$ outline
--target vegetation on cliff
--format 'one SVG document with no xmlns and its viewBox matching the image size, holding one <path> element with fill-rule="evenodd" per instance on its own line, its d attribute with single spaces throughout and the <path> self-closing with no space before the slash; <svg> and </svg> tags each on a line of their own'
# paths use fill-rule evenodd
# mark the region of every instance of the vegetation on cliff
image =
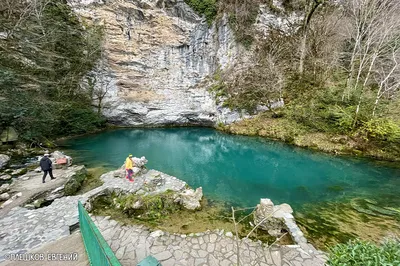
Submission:
<svg viewBox="0 0 400 266">
<path fill-rule="evenodd" d="M 100 43 L 102 35 L 102 28 L 86 25 L 75 15 L 65 1 L 59 0 L 43 0 L 27 2 L 20 0 L 14 1 L 0 0 L 0 126 L 0 131 L 11 126 L 16 129 L 22 140 L 36 143 L 43 142 L 48 138 L 73 134 L 81 134 L 104 126 L 104 119 L 91 109 L 91 94 L 81 87 L 82 78 L 92 69 L 100 55 Z"/>
<path fill-rule="evenodd" d="M 233 67 L 215 73 L 214 84 L 209 90 L 214 92 L 217 100 L 225 106 L 235 110 L 244 110 L 252 114 L 261 106 L 270 107 L 278 99 L 283 99 L 286 105 L 283 109 L 259 116 L 251 120 L 224 129 L 228 132 L 272 137 L 295 143 L 302 142 L 307 147 L 315 144 L 305 142 L 308 137 L 323 136 L 332 147 L 337 139 L 352 147 L 348 149 L 355 153 L 373 150 L 377 158 L 396 158 L 400 153 L 400 68 L 398 63 L 400 59 L 400 21 L 397 15 L 400 10 L 400 4 L 389 0 L 381 1 L 376 0 L 343 2 L 315 0 L 294 0 L 277 2 L 254 0 L 239 1 L 219 0 L 219 11 L 228 14 L 238 41 L 248 48 L 249 54 L 244 56 Z M 267 9 L 274 22 L 262 22 L 268 25 L 267 29 L 257 26 L 256 20 L 260 7 Z M 329 151 L 338 151 L 335 147 Z"/>
</svg>

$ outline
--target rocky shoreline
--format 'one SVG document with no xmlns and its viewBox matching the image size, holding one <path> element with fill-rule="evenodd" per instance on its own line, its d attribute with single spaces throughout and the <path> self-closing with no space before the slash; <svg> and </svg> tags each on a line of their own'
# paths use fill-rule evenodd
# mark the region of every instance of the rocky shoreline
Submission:
<svg viewBox="0 0 400 266">
<path fill-rule="evenodd" d="M 201 188 L 194 190 L 189 188 L 185 182 L 155 170 L 147 170 L 144 166 L 147 161 L 144 157 L 135 159 L 142 163 L 133 184 L 124 179 L 124 170 L 111 171 L 101 176 L 102 185 L 81 195 L 66 196 L 64 188 L 67 183 L 85 171 L 84 166 L 73 166 L 55 170 L 58 179 L 45 183 L 52 187 L 41 187 L 41 174 L 34 171 L 29 171 L 14 182 L 11 187 L 19 187 L 19 197 L 3 207 L 0 222 L 0 262 L 4 260 L 4 256 L 9 253 L 26 252 L 52 242 L 64 236 L 68 236 L 78 225 L 78 217 L 77 204 L 80 200 L 88 210 L 92 209 L 93 200 L 98 196 L 110 193 L 116 193 L 120 195 L 132 194 L 145 195 L 156 195 L 167 192 L 172 192 L 176 194 L 175 202 L 183 207 L 193 211 L 201 207 L 200 203 L 202 196 Z M 161 231 L 152 233 L 146 228 L 142 226 L 129 226 L 141 229 L 138 235 L 154 241 L 158 238 L 168 240 L 153 250 L 152 245 L 140 246 L 140 239 L 133 245 L 122 246 L 122 241 L 127 237 L 131 239 L 129 235 L 121 233 L 120 237 L 115 238 L 115 230 L 111 230 L 112 236 L 108 237 L 108 226 L 104 227 L 106 220 L 108 225 L 112 224 L 122 230 L 129 230 L 111 219 L 98 218 L 94 217 L 105 237 L 113 249 L 122 260 L 129 260 L 128 250 L 134 247 L 134 258 L 130 257 L 130 263 L 139 261 L 140 257 L 149 253 L 154 255 L 168 266 L 172 259 L 176 265 L 192 265 L 178 262 L 181 252 L 174 252 L 182 243 L 193 242 L 193 251 L 186 252 L 182 251 L 182 255 L 189 256 L 188 260 L 200 261 L 215 260 L 214 265 L 231 265 L 235 257 L 233 251 L 223 250 L 218 255 L 211 251 L 211 246 L 217 247 L 221 244 L 217 241 L 239 241 L 249 246 L 248 253 L 240 255 L 243 260 L 265 260 L 266 265 L 282 265 L 269 258 L 274 264 L 269 264 L 265 257 L 254 256 L 259 248 L 270 251 L 269 247 L 263 243 L 247 239 L 235 240 L 234 233 L 219 231 L 217 238 L 211 237 L 213 232 L 198 233 L 194 235 L 176 235 Z M 284 228 L 290 233 L 297 244 L 293 246 L 274 246 L 272 250 L 279 251 L 279 259 L 283 259 L 283 250 L 291 249 L 301 258 L 300 254 L 307 254 L 304 259 L 315 261 L 316 265 L 323 265 L 326 258 L 324 254 L 309 244 L 295 223 L 289 206 L 274 206 L 270 200 L 261 200 L 257 218 L 263 220 L 260 224 L 267 226 L 272 224 L 279 225 L 281 229 L 273 229 L 277 232 Z M 45 205 L 35 204 L 33 200 L 39 193 L 50 203 Z M 199 241 L 200 236 L 204 242 L 208 240 L 211 244 L 197 247 L 194 243 Z M 40 188 L 35 189 L 29 188 L 34 183 L 40 184 Z M 169 250 L 168 245 L 175 245 L 174 250 Z M 113 242 L 118 241 L 118 245 Z"/>
</svg>

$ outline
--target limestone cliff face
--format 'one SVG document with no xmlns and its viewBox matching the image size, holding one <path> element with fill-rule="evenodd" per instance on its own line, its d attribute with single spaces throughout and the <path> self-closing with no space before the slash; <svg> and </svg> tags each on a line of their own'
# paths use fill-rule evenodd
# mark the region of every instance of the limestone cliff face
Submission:
<svg viewBox="0 0 400 266">
<path fill-rule="evenodd" d="M 82 19 L 104 25 L 105 34 L 104 41 L 104 58 L 95 71 L 98 85 L 108 90 L 103 102 L 103 113 L 110 121 L 119 125 L 139 126 L 144 125 L 166 125 L 170 124 L 211 125 L 219 122 L 230 123 L 241 118 L 239 114 L 216 105 L 214 97 L 207 91 L 208 82 L 217 68 L 226 69 L 236 61 L 239 55 L 244 56 L 241 48 L 235 41 L 226 19 L 219 20 L 210 27 L 181 0 L 67 0 Z"/>
</svg>

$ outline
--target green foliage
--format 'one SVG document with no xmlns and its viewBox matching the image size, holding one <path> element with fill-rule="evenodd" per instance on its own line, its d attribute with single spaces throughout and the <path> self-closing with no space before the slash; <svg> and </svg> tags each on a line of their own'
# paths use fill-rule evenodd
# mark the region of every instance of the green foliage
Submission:
<svg viewBox="0 0 400 266">
<path fill-rule="evenodd" d="M 185 0 L 185 3 L 189 5 L 193 10 L 200 14 L 205 16 L 206 20 L 209 25 L 213 22 L 217 14 L 218 9 L 218 5 L 217 0 Z"/>
<path fill-rule="evenodd" d="M 0 39 L 0 129 L 12 125 L 18 132 L 23 140 L 30 141 L 43 142 L 48 138 L 89 132 L 105 125 L 104 120 L 91 110 L 91 93 L 79 87 L 83 77 L 92 69 L 100 55 L 100 43 L 102 36 L 102 28 L 93 26 L 83 25 L 65 1 L 60 0 L 42 1 L 36 1 L 28 7 L 33 10 L 26 10 L 22 1 L 16 0 L 12 9 L 0 11 L 0 24 L 5 28 L 1 31 L 10 33 L 7 38 Z"/>
<path fill-rule="evenodd" d="M 352 240 L 345 244 L 339 244 L 333 247 L 330 251 L 328 264 L 332 266 L 342 266 L 346 265 L 353 266 L 378 265 L 400 265 L 400 241 L 392 240 L 387 241 L 380 246 L 376 246 L 376 245 L 372 243 L 359 240 Z"/>
<path fill-rule="evenodd" d="M 181 209 L 179 204 L 175 203 L 175 195 L 173 191 L 166 191 L 165 193 L 154 195 L 145 195 L 147 196 L 133 194 L 116 198 L 116 205 L 120 205 L 117 207 L 121 209 L 130 217 L 134 217 L 139 220 L 149 222 L 152 224 L 158 224 L 165 218 L 169 215 Z"/>
<path fill-rule="evenodd" d="M 381 119 L 373 119 L 363 123 L 361 130 L 368 138 L 372 138 L 383 141 L 395 142 L 400 141 L 400 126 L 393 121 L 393 120 L 383 118 Z"/>
</svg>

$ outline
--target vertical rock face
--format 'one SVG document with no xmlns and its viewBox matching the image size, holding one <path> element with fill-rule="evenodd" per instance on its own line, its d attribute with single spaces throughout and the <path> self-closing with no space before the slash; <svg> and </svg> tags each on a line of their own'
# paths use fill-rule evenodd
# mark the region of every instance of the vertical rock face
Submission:
<svg viewBox="0 0 400 266">
<path fill-rule="evenodd" d="M 235 43 L 233 33 L 228 26 L 227 19 L 222 19 L 210 27 L 181 0 L 121 0 L 117 1 L 101 0 L 67 0 L 82 20 L 104 25 L 104 55 L 95 72 L 97 89 L 108 90 L 103 102 L 103 114 L 112 122 L 119 125 L 166 125 L 171 124 L 210 125 L 219 122 L 232 122 L 240 118 L 240 116 L 216 105 L 214 98 L 207 90 L 207 83 L 217 68 L 223 69 L 231 66 L 238 56 L 240 47 Z"/>
</svg>

